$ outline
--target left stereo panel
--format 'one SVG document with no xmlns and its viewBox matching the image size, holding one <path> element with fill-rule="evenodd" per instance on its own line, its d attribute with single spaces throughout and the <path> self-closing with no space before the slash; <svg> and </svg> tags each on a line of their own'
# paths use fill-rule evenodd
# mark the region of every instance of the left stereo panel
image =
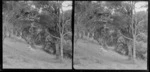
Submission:
<svg viewBox="0 0 150 72">
<path fill-rule="evenodd" d="M 3 69 L 72 69 L 72 21 L 72 1 L 3 1 L 3 9 L 2 13 L 3 21 L 3 49 L 2 53 L 3 57 L 2 59 Z"/>
</svg>

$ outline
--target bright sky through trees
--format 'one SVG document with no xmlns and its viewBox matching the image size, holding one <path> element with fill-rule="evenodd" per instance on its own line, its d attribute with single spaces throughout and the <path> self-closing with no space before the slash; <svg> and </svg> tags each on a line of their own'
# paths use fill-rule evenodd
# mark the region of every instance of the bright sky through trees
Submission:
<svg viewBox="0 0 150 72">
<path fill-rule="evenodd" d="M 140 7 L 148 4 L 148 2 L 146 1 L 141 1 L 135 4 L 136 9 L 134 10 L 139 11 L 146 11 L 148 9 L 145 7 L 140 8 Z"/>
<path fill-rule="evenodd" d="M 149 3 L 145 1 L 141 1 L 139 2 L 135 5 L 136 7 L 136 11 L 141 11 L 145 10 L 144 11 L 148 9 L 146 7 L 140 8 L 142 6 L 146 4 L 147 4 Z M 72 9 L 72 1 L 64 1 L 62 5 L 63 7 L 63 9 L 64 11 Z M 95 0 L 94 2 L 96 2 Z"/>
<path fill-rule="evenodd" d="M 62 4 L 63 7 L 62 7 L 64 11 L 72 9 L 72 1 L 64 1 Z"/>
</svg>

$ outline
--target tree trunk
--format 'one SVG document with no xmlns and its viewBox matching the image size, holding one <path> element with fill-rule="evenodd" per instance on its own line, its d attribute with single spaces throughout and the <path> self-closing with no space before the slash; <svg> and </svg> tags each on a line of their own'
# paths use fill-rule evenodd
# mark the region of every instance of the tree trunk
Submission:
<svg viewBox="0 0 150 72">
<path fill-rule="evenodd" d="M 132 58 L 132 47 L 129 41 L 128 46 L 128 56 L 129 58 L 127 59 L 131 60 Z"/>
<path fill-rule="evenodd" d="M 60 55 L 59 44 L 58 42 L 55 43 L 56 51 L 56 59 L 59 59 L 60 57 Z"/>
<path fill-rule="evenodd" d="M 135 35 L 133 35 L 133 61 L 137 60 L 136 59 L 136 49 L 135 45 L 136 41 L 135 39 L 136 39 Z"/>
<path fill-rule="evenodd" d="M 89 39 L 90 35 L 89 31 L 88 33 L 87 31 L 87 37 L 85 38 Z"/>
<path fill-rule="evenodd" d="M 61 37 L 60 42 L 60 58 L 62 62 L 63 59 L 63 37 L 64 39 L 63 34 L 61 34 L 61 35 L 60 39 Z"/>
<path fill-rule="evenodd" d="M 94 33 L 92 33 L 91 40 L 94 40 Z"/>
<path fill-rule="evenodd" d="M 85 36 L 85 31 L 83 31 L 82 37 L 84 40 Z"/>
<path fill-rule="evenodd" d="M 84 32 L 84 36 L 83 34 L 84 38 L 84 39 L 88 38 L 85 36 L 87 36 L 87 32 Z"/>
<path fill-rule="evenodd" d="M 133 48 L 132 51 L 133 49 L 132 54 L 132 58 L 135 63 L 136 58 L 136 54 L 135 43 L 136 39 L 135 41 L 136 37 L 135 34 L 136 36 L 136 26 L 133 20 L 135 19 L 132 17 L 132 28 L 133 42 L 132 40 L 133 44 Z M 134 15 L 135 11 L 135 2 L 132 1 L 132 16 Z M 134 29 L 134 27 L 135 27 L 135 28 Z"/>
</svg>

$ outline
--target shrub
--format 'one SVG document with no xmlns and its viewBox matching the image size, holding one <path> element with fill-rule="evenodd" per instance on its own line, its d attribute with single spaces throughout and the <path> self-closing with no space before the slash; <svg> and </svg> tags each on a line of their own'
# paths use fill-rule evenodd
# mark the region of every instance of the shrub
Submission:
<svg viewBox="0 0 150 72">
<path fill-rule="evenodd" d="M 147 44 L 143 42 L 137 42 L 136 45 L 136 52 L 137 58 L 142 59 L 146 59 L 147 57 L 146 52 L 147 54 Z"/>
<path fill-rule="evenodd" d="M 116 47 L 115 50 L 116 52 L 122 55 L 128 55 L 128 51 L 127 46 L 128 48 L 127 44 L 123 43 L 119 43 Z"/>
<path fill-rule="evenodd" d="M 67 41 L 64 45 L 63 49 L 64 51 L 63 52 L 65 57 L 70 58 L 72 58 L 72 49 L 71 40 L 67 40 Z"/>
</svg>

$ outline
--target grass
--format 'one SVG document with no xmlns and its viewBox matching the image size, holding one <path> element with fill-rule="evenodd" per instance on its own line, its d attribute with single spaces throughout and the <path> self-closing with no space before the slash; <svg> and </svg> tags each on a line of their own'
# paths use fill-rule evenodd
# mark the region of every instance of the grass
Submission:
<svg viewBox="0 0 150 72">
<path fill-rule="evenodd" d="M 91 43 L 87 41 L 82 40 L 78 40 L 78 41 L 74 49 L 75 49 L 74 60 L 74 68 L 77 69 L 118 69 L 116 70 L 121 69 L 139 69 L 137 70 L 142 69 L 146 69 L 147 67 L 146 63 L 147 64 L 148 63 L 144 62 L 138 61 L 138 63 L 136 63 L 136 64 L 131 61 L 130 61 L 127 59 L 128 57 L 121 55 L 111 50 L 107 50 L 107 52 L 104 52 L 102 49 L 102 52 L 99 51 L 100 47 L 98 44 Z"/>
<path fill-rule="evenodd" d="M 56 57 L 52 55 L 50 55 L 40 50 L 37 50 L 33 52 L 32 51 L 28 51 L 28 50 L 25 43 L 20 42 L 16 41 L 16 43 L 12 41 L 14 40 L 9 39 L 5 39 L 3 46 L 3 67 L 4 69 L 8 68 L 12 68 L 12 69 L 16 68 L 19 69 L 17 68 L 30 69 L 28 68 L 32 69 L 30 68 L 35 69 L 33 68 L 38 69 L 42 69 L 40 68 L 45 69 L 70 69 L 72 68 L 71 63 L 71 61 L 67 59 L 66 58 L 64 63 L 60 63 L 59 61 L 54 59 Z"/>
</svg>

